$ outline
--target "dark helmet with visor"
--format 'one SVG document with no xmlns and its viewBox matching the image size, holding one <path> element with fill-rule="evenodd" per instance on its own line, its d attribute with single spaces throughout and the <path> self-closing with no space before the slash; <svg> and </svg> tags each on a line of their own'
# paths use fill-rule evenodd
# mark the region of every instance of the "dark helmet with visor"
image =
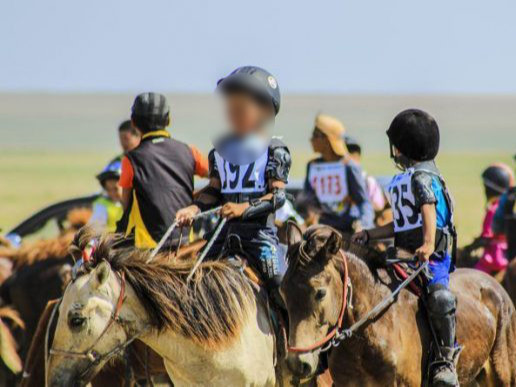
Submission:
<svg viewBox="0 0 516 387">
<path fill-rule="evenodd" d="M 391 157 L 395 159 L 394 155 L 393 146 L 397 148 L 407 160 L 419 162 L 433 160 L 437 155 L 439 149 L 440 137 L 438 126 L 434 118 L 424 111 L 417 109 L 409 109 L 399 113 L 394 119 L 386 133 L 389 138 L 391 149 Z"/>
<path fill-rule="evenodd" d="M 217 89 L 224 93 L 237 92 L 243 92 L 248 93 L 261 102 L 272 105 L 276 116 L 280 109 L 281 97 L 278 83 L 273 75 L 267 71 L 259 67 L 253 66 L 244 66 L 236 69 L 227 76 L 221 79 L 217 83 Z"/>
</svg>

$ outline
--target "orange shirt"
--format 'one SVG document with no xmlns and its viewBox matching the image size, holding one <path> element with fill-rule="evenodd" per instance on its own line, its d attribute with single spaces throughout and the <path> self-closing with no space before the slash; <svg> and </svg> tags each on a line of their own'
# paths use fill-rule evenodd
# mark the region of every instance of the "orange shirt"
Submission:
<svg viewBox="0 0 516 387">
<path fill-rule="evenodd" d="M 133 187 L 134 170 L 130 161 L 125 155 L 122 160 L 121 171 L 121 175 L 118 183 L 120 187 L 129 189 Z M 198 148 L 194 146 L 190 146 L 191 151 L 195 161 L 195 175 L 202 177 L 207 177 L 209 170 L 209 163 L 208 159 L 204 156 Z"/>
</svg>

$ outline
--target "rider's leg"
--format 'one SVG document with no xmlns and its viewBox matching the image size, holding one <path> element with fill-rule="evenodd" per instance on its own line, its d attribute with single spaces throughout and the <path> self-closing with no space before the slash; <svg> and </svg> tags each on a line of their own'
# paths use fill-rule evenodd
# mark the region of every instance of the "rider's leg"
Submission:
<svg viewBox="0 0 516 387">
<path fill-rule="evenodd" d="M 279 287 L 281 283 L 282 277 L 279 270 L 278 251 L 279 242 L 274 229 L 262 229 L 249 240 L 243 241 L 244 247 L 246 252 L 249 256 L 250 264 L 259 271 L 264 280 L 266 289 L 273 301 L 281 306 L 283 303 L 279 293 Z"/>
<path fill-rule="evenodd" d="M 435 333 L 438 348 L 434 352 L 436 356 L 432 359 L 431 372 L 431 380 L 433 386 L 458 386 L 458 379 L 455 367 L 456 356 L 458 349 L 455 344 L 456 334 L 456 299 L 449 289 L 449 278 L 450 258 L 448 254 L 443 254 L 432 259 L 429 266 L 431 273 L 431 279 L 427 289 L 428 291 L 426 301 L 429 319 Z"/>
</svg>

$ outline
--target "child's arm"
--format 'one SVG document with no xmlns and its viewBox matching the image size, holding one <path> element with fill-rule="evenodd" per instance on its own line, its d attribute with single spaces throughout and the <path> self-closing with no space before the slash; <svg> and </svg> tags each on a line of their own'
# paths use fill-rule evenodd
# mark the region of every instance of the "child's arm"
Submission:
<svg viewBox="0 0 516 387">
<path fill-rule="evenodd" d="M 221 186 L 219 178 L 212 177 L 208 186 L 201 190 L 198 194 L 196 199 L 193 204 L 180 210 L 176 214 L 176 220 L 179 226 L 191 225 L 194 217 L 202 211 L 205 211 L 216 206 L 220 201 L 220 190 Z"/>
<path fill-rule="evenodd" d="M 222 208 L 220 213 L 222 217 L 230 219 L 240 217 L 247 219 L 264 216 L 276 211 L 278 209 L 283 206 L 286 200 L 286 194 L 285 190 L 286 184 L 282 181 L 278 180 L 274 180 L 269 183 L 271 192 L 270 192 L 251 203 L 250 202 L 236 203 L 226 203 Z"/>
<path fill-rule="evenodd" d="M 383 226 L 372 229 L 367 230 L 363 230 L 359 232 L 354 234 L 351 239 L 352 242 L 360 244 L 367 244 L 370 240 L 385 239 L 390 238 L 394 236 L 394 224 L 395 223 L 391 222 Z"/>
<path fill-rule="evenodd" d="M 422 220 L 423 224 L 423 245 L 416 250 L 416 255 L 421 262 L 428 261 L 430 257 L 434 252 L 435 248 L 436 222 L 436 213 L 435 204 L 423 204 L 421 207 Z"/>
</svg>

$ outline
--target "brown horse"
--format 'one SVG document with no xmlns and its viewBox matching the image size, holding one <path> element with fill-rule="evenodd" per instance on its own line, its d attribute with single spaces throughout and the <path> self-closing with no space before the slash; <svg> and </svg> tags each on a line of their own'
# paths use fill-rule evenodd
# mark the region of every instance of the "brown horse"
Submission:
<svg viewBox="0 0 516 387">
<path fill-rule="evenodd" d="M 347 262 L 348 277 L 352 287 L 349 293 L 348 306 L 343 313 L 343 327 L 348 328 L 389 295 L 398 284 L 385 270 L 373 268 L 362 259 L 351 253 L 340 254 L 342 239 L 338 232 L 328 227 L 311 228 L 303 235 L 295 226 L 289 229 L 289 266 L 282 284 L 282 293 L 288 309 L 290 321 L 289 344 L 303 350 L 320 340 L 335 326 L 342 309 L 344 293 L 343 284 L 344 263 Z M 366 323 L 351 336 L 329 352 L 329 367 L 336 386 L 393 386 L 397 385 L 418 386 L 424 383 L 430 343 L 430 334 L 426 319 L 418 298 L 408 290 L 403 290 L 389 307 L 373 320 Z M 481 385 L 512 386 L 516 385 L 516 312 L 507 294 L 494 279 L 478 271 L 460 268 L 452 275 L 451 288 L 458 298 L 457 317 L 458 321 L 457 340 L 464 348 L 458 363 L 458 372 L 461 385 Z M 288 362 L 290 369 L 302 379 L 315 373 L 319 361 L 320 349 L 290 353 Z M 363 247 L 357 247 L 356 252 L 363 256 Z"/>
</svg>

